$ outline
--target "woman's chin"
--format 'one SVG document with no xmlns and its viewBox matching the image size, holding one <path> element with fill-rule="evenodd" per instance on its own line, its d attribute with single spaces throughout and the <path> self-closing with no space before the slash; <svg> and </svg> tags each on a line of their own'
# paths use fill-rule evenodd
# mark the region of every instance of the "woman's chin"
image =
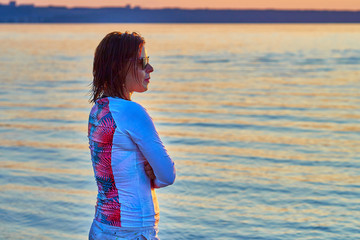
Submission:
<svg viewBox="0 0 360 240">
<path fill-rule="evenodd" d="M 148 89 L 148 87 L 143 85 L 141 89 L 135 90 L 135 92 L 142 93 L 142 92 L 146 92 Z"/>
<path fill-rule="evenodd" d="M 146 90 L 147 92 L 148 88 L 149 83 L 148 82 L 144 82 L 142 86 L 145 92 Z"/>
</svg>

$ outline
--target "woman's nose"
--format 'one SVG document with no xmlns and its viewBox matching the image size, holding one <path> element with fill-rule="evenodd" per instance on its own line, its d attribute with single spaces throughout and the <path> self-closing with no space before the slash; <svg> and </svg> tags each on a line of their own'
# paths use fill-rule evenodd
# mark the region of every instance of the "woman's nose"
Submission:
<svg viewBox="0 0 360 240">
<path fill-rule="evenodd" d="M 153 65 L 147 64 L 146 68 L 146 72 L 149 73 L 154 71 L 154 68 L 151 66 Z"/>
</svg>

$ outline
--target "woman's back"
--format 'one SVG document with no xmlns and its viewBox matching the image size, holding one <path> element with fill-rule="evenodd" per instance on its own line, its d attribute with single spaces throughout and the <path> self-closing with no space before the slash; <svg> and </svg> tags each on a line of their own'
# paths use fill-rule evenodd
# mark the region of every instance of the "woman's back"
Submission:
<svg viewBox="0 0 360 240">
<path fill-rule="evenodd" d="M 158 139 L 156 132 L 145 132 L 150 129 L 146 126 L 142 126 L 141 122 L 147 122 L 135 118 L 143 117 L 147 115 L 145 110 L 137 103 L 117 98 L 102 98 L 97 100 L 91 111 L 89 118 L 89 140 L 94 172 L 98 187 L 98 194 L 95 218 L 98 221 L 105 224 L 122 227 L 145 227 L 157 225 L 159 218 L 158 204 L 154 188 L 151 187 L 151 182 L 144 169 L 144 162 L 147 161 L 135 141 L 139 144 L 143 141 L 145 149 L 152 148 L 152 143 L 155 139 L 155 144 Z M 145 131 L 142 135 L 149 135 L 140 139 L 136 139 L 139 131 Z M 173 173 L 169 178 L 176 177 Z"/>
</svg>

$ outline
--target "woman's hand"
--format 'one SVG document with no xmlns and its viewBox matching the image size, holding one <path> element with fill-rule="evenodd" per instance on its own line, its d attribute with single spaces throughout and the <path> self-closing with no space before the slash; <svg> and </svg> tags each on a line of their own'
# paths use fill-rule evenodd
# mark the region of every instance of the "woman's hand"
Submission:
<svg viewBox="0 0 360 240">
<path fill-rule="evenodd" d="M 156 177 L 154 174 L 153 170 L 149 163 L 146 161 L 145 163 L 144 161 L 144 166 L 146 175 L 152 180 L 154 180 Z"/>
</svg>

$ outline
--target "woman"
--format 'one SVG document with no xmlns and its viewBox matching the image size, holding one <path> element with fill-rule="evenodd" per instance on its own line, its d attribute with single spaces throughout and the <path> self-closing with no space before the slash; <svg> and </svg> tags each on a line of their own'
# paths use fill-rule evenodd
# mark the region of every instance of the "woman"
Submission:
<svg viewBox="0 0 360 240">
<path fill-rule="evenodd" d="M 147 91 L 150 79 L 150 74 L 153 70 L 146 52 L 144 39 L 137 33 L 127 33 L 113 32 L 106 35 L 95 50 L 93 70 L 92 97 L 91 101 L 95 103 L 90 113 L 88 134 L 94 173 L 98 187 L 97 203 L 95 209 L 95 215 L 88 239 L 157 239 L 159 212 L 158 204 L 154 188 L 166 187 L 175 181 L 175 170 L 174 165 L 159 137 L 151 118 L 143 107 L 139 104 L 131 101 L 132 92 L 143 92 Z"/>
</svg>

